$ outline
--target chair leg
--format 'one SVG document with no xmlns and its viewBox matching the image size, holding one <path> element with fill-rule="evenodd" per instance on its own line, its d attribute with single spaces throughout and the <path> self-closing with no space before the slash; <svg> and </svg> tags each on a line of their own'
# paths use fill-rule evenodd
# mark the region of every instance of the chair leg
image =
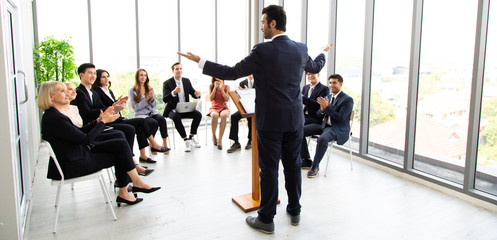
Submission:
<svg viewBox="0 0 497 240">
<path fill-rule="evenodd" d="M 106 203 L 111 201 L 110 198 L 109 196 L 108 198 L 108 194 L 105 194 L 104 195 L 104 199 Z M 102 191 L 105 191 L 103 192 L 107 193 L 107 187 L 103 184 L 101 184 Z M 99 178 L 99 181 L 103 183 L 104 181 L 105 183 L 104 178 L 102 174 Z"/>
<path fill-rule="evenodd" d="M 205 144 L 207 147 L 208 138 L 207 134 L 208 136 L 207 121 L 207 116 L 206 116 L 204 117 L 205 121 L 204 128 L 205 126 Z"/>
<path fill-rule="evenodd" d="M 114 210 L 112 206 L 112 202 L 110 198 L 109 194 L 106 187 L 104 183 L 103 177 L 102 175 L 99 179 L 99 180 L 104 197 L 104 198 L 109 205 L 114 221 L 118 220 L 115 214 Z"/>
<path fill-rule="evenodd" d="M 352 155 L 351 146 L 351 137 L 349 140 L 349 147 L 350 161 L 351 173 L 353 170 Z"/>
<path fill-rule="evenodd" d="M 59 185 L 57 191 L 56 201 L 55 205 L 56 209 L 55 220 L 53 232 L 55 235 L 57 226 L 58 220 L 58 219 L 60 208 L 60 203 L 61 193 L 62 185 Z"/>
<path fill-rule="evenodd" d="M 330 142 L 328 145 L 328 149 L 326 150 L 327 152 L 327 159 L 325 172 L 324 176 L 326 177 L 327 175 L 328 165 L 330 160 L 332 147 L 333 147 L 333 142 Z"/>
<path fill-rule="evenodd" d="M 114 172 L 113 174 L 112 168 L 107 168 L 107 172 L 108 178 L 110 183 L 112 183 L 116 180 L 115 177 Z"/>
</svg>

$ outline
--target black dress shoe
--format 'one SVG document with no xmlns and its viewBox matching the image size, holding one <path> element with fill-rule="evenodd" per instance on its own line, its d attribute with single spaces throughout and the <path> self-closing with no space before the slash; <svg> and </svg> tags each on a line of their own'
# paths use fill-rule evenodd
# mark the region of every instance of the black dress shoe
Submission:
<svg viewBox="0 0 497 240">
<path fill-rule="evenodd" d="M 241 149 L 240 143 L 235 143 L 226 151 L 229 153 L 231 153 Z"/>
<path fill-rule="evenodd" d="M 154 169 L 145 169 L 145 172 L 143 173 L 137 173 L 142 176 L 147 176 L 151 174 L 153 171 L 154 173 Z"/>
<path fill-rule="evenodd" d="M 120 197 L 121 196 L 117 196 L 116 201 L 118 207 L 121 207 L 121 203 L 125 203 L 129 205 L 133 205 L 138 203 L 144 200 L 141 198 L 136 198 L 136 200 L 134 201 L 130 201 Z"/>
<path fill-rule="evenodd" d="M 149 189 L 146 189 L 133 186 L 132 191 L 132 192 L 137 193 L 137 192 L 150 193 L 154 192 L 162 188 L 160 187 L 153 187 Z"/>
<path fill-rule="evenodd" d="M 156 161 L 150 158 L 145 159 L 140 157 L 139 160 L 140 162 L 149 163 L 156 163 Z"/>
<path fill-rule="evenodd" d="M 247 145 L 246 143 L 245 149 L 247 149 L 247 150 L 252 148 L 252 144 L 251 140 L 248 140 Z"/>
<path fill-rule="evenodd" d="M 151 152 L 162 152 L 162 153 L 166 152 L 170 150 L 170 148 L 162 147 L 160 148 L 162 149 L 158 149 L 151 147 Z"/>
<path fill-rule="evenodd" d="M 312 160 L 310 159 L 302 159 L 302 161 L 301 168 L 304 169 L 309 169 L 312 165 Z"/>
</svg>

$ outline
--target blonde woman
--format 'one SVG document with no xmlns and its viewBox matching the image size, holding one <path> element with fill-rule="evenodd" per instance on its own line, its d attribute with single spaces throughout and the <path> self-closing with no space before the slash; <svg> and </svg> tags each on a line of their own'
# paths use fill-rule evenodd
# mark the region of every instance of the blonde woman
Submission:
<svg viewBox="0 0 497 240">
<path fill-rule="evenodd" d="M 161 187 L 152 187 L 141 180 L 135 168 L 132 157 L 132 152 L 127 142 L 124 138 L 117 138 L 101 141 L 95 141 L 96 137 L 104 130 L 105 124 L 115 121 L 119 115 L 114 114 L 114 108 L 110 107 L 95 120 L 86 125 L 81 128 L 76 127 L 69 118 L 60 111 L 69 103 L 69 98 L 66 91 L 66 86 L 59 82 L 49 81 L 41 84 L 37 101 L 38 107 L 44 112 L 41 123 L 42 138 L 50 143 L 59 162 L 66 178 L 72 178 L 81 176 L 96 172 L 102 169 L 114 166 L 119 185 L 119 191 L 116 202 L 119 206 L 123 203 L 133 205 L 142 201 L 143 199 L 135 197 L 127 191 L 127 186 L 130 178 L 133 184 L 133 192 L 139 192 L 150 193 L 159 190 Z M 48 174 L 48 178 L 53 179 L 62 179 L 54 164 L 49 163 Z"/>
</svg>

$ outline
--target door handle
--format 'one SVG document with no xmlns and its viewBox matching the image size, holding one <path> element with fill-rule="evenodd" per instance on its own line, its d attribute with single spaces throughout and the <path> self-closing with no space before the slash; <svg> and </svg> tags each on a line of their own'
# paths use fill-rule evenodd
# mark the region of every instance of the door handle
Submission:
<svg viewBox="0 0 497 240">
<path fill-rule="evenodd" d="M 23 81 L 25 97 L 25 100 L 22 101 L 18 104 L 25 104 L 28 100 L 29 99 L 27 87 L 26 80 L 26 75 L 24 71 L 20 70 L 19 71 L 18 69 L 17 74 L 22 74 L 23 76 Z"/>
</svg>

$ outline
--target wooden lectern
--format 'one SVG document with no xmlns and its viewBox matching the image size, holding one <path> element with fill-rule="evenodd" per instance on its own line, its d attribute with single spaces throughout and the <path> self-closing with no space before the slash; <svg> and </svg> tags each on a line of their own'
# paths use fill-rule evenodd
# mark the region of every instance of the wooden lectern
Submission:
<svg viewBox="0 0 497 240">
<path fill-rule="evenodd" d="M 257 135 L 255 127 L 255 120 L 254 118 L 255 114 L 251 113 L 247 114 L 240 101 L 239 97 L 235 91 L 230 91 L 229 94 L 232 100 L 236 106 L 242 117 L 246 118 L 251 117 L 252 119 L 251 123 L 252 127 L 252 188 L 252 192 L 250 193 L 235 197 L 232 198 L 232 201 L 244 211 L 245 213 L 259 209 L 260 203 L 260 182 L 259 175 L 258 156 L 257 139 Z"/>
</svg>

